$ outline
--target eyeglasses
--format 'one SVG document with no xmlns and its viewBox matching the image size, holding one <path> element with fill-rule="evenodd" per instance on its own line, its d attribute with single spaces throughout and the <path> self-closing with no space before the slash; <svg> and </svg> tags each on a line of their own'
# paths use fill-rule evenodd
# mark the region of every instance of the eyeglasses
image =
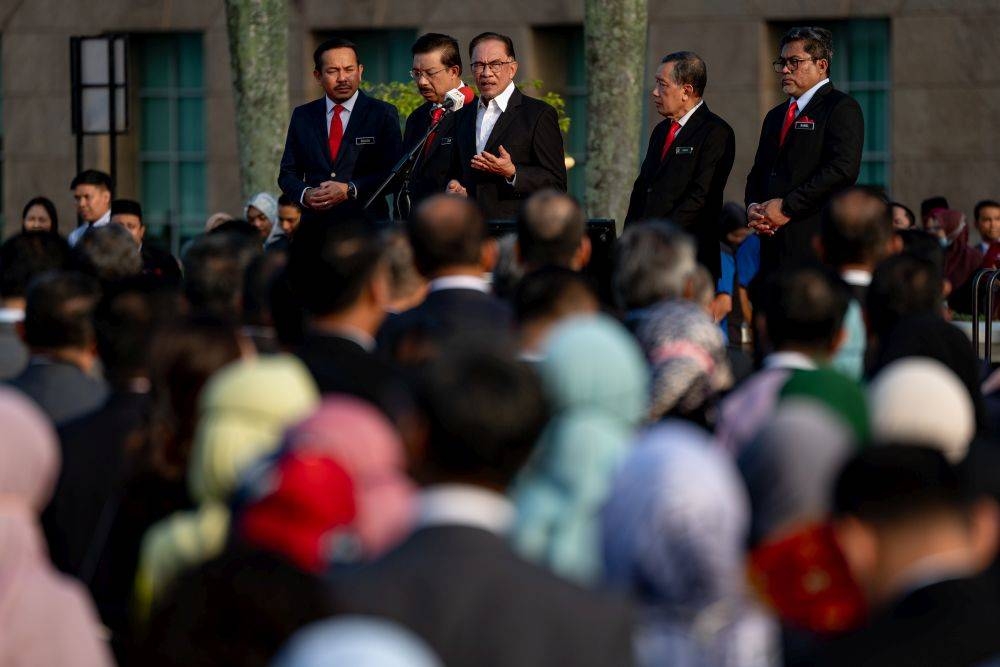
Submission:
<svg viewBox="0 0 1000 667">
<path fill-rule="evenodd" d="M 815 57 L 803 58 L 791 57 L 793 58 L 779 58 L 772 63 L 773 68 L 776 73 L 781 73 L 786 66 L 792 72 L 796 71 L 800 65 L 805 62 L 819 60 Z"/>
<path fill-rule="evenodd" d="M 414 81 L 418 81 L 422 78 L 426 78 L 429 80 L 434 76 L 439 73 L 449 68 L 444 67 L 434 71 L 424 71 L 416 69 L 411 70 L 409 73 L 411 77 Z"/>
<path fill-rule="evenodd" d="M 488 66 L 492 74 L 497 74 L 503 66 L 516 62 L 512 59 L 507 61 L 493 61 L 486 63 L 477 61 L 471 63 L 471 67 L 474 74 L 483 73 Z"/>
</svg>

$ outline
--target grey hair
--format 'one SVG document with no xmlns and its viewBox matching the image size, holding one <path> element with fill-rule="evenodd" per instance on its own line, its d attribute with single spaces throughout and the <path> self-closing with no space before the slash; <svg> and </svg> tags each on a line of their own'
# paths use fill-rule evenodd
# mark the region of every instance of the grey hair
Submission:
<svg viewBox="0 0 1000 667">
<path fill-rule="evenodd" d="M 613 279 L 613 291 L 619 306 L 627 310 L 643 308 L 667 299 L 681 298 L 686 284 L 696 268 L 696 246 L 692 237 L 670 222 L 655 220 L 629 226 L 618 241 Z"/>
<path fill-rule="evenodd" d="M 686 51 L 681 51 L 668 54 L 661 59 L 661 64 L 674 63 L 672 78 L 675 84 L 680 85 L 690 84 L 698 97 L 702 97 L 707 83 L 707 68 L 703 59 L 694 52 Z"/>
</svg>

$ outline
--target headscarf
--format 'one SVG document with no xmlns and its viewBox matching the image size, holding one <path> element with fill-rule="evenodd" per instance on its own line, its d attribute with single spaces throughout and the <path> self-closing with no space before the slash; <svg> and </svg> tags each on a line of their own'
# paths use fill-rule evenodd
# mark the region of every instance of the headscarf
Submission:
<svg viewBox="0 0 1000 667">
<path fill-rule="evenodd" d="M 272 667 L 328 667 L 332 665 L 356 665 L 368 667 L 441 667 L 442 663 L 422 640 L 407 629 L 384 619 L 355 616 L 343 616 L 316 622 L 302 629 L 293 636 L 272 663 Z"/>
<path fill-rule="evenodd" d="M 860 445 L 869 441 L 870 429 L 867 399 L 859 383 L 836 370 L 829 368 L 820 368 L 813 370 L 794 370 L 779 393 L 779 402 L 798 397 L 805 398 L 820 403 L 833 413 L 851 431 L 854 444 Z"/>
<path fill-rule="evenodd" d="M 234 362 L 216 373 L 206 384 L 199 401 L 199 414 L 189 466 L 188 479 L 191 495 L 200 504 L 196 511 L 174 514 L 151 527 L 144 538 L 136 588 L 141 610 L 148 610 L 148 606 L 181 569 L 207 560 L 222 551 L 229 527 L 228 501 L 241 477 L 258 459 L 275 451 L 286 428 L 309 413 L 319 403 L 319 394 L 311 375 L 298 359 L 290 355 L 269 355 Z"/>
<path fill-rule="evenodd" d="M 319 571 L 336 562 L 348 562 L 380 555 L 400 541 L 412 528 L 415 488 L 405 473 L 406 463 L 403 445 L 399 435 L 380 411 L 363 400 L 347 396 L 326 397 L 318 410 L 287 432 L 282 458 L 300 461 L 299 468 L 308 462 L 314 472 L 296 484 L 281 480 L 271 496 L 264 498 L 248 510 L 258 530 L 242 521 L 245 537 L 259 544 L 288 554 L 304 567 Z M 259 529 L 262 523 L 274 524 L 266 535 Z M 288 475 L 287 463 L 282 459 L 280 472 Z M 293 554 L 289 549 L 297 544 L 300 550 Z M 284 518 L 284 526 L 274 523 Z"/>
<path fill-rule="evenodd" d="M 284 232 L 278 220 L 278 203 L 276 198 L 272 195 L 266 192 L 259 192 L 251 197 L 247 202 L 244 209 L 244 217 L 249 218 L 249 209 L 251 206 L 258 209 L 272 224 L 271 229 L 264 243 L 265 247 L 270 244 L 279 237 L 284 236 Z"/>
<path fill-rule="evenodd" d="M 636 596 L 644 611 L 638 639 L 639 664 L 687 666 L 769 665 L 775 663 L 776 628 L 750 604 L 744 572 L 746 538 L 749 521 L 748 499 L 734 463 L 712 443 L 708 433 L 685 421 L 669 420 L 650 429 L 639 437 L 616 479 L 601 517 L 607 581 Z"/>
<path fill-rule="evenodd" d="M 912 357 L 895 361 L 884 368 L 869 385 L 869 393 L 873 435 L 877 441 L 898 444 L 920 444 L 940 450 L 952 464 L 965 458 L 975 431 L 975 417 L 973 404 L 966 389 L 956 375 L 947 367 L 932 358 Z"/>
<path fill-rule="evenodd" d="M 948 241 L 949 245 L 945 252 L 945 260 L 944 273 L 946 279 L 957 289 L 966 283 L 983 262 L 983 256 L 982 252 L 968 245 L 969 231 L 963 212 L 947 209 L 936 209 L 930 213 L 938 222 Z"/>
<path fill-rule="evenodd" d="M 598 513 L 612 478 L 628 451 L 628 445 L 645 412 L 648 372 L 637 344 L 623 327 L 609 316 L 574 317 L 555 327 L 545 343 L 538 369 L 553 407 L 553 417 L 538 442 L 531 457 L 517 480 L 511 495 L 518 512 L 513 536 L 516 547 L 530 559 L 543 563 L 557 573 L 583 583 L 594 582 L 600 575 L 600 543 Z"/>
<path fill-rule="evenodd" d="M 658 306 L 642 321 L 636 333 L 652 369 L 652 376 L 649 415 L 654 420 L 670 415 L 685 416 L 695 415 L 710 405 L 719 394 L 732 386 L 733 379 L 721 330 L 699 306 L 685 300 L 670 300 Z"/>
<path fill-rule="evenodd" d="M 53 664 L 106 665 L 113 664 L 107 647 L 100 637 L 101 628 L 91 601 L 79 584 L 58 574 L 48 560 L 44 538 L 38 524 L 38 516 L 50 498 L 58 473 L 60 462 L 57 436 L 51 423 L 32 401 L 13 389 L 0 386 L 0 421 L 5 432 L 0 443 L 0 601 L 0 665 L 32 665 Z"/>
</svg>

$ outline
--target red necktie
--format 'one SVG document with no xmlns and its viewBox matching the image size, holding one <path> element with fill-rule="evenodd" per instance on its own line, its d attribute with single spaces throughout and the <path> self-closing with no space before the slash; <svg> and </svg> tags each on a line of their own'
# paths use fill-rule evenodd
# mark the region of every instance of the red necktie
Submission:
<svg viewBox="0 0 1000 667">
<path fill-rule="evenodd" d="M 665 160 L 671 146 L 682 126 L 676 121 L 672 121 L 672 124 L 668 133 L 665 139 L 661 154 L 661 162 Z"/>
<path fill-rule="evenodd" d="M 443 107 L 436 107 L 431 112 L 431 126 L 438 122 L 443 115 L 445 111 Z M 429 134 L 426 141 L 423 149 L 423 153 L 426 158 L 436 137 L 436 130 Z"/>
<path fill-rule="evenodd" d="M 797 108 L 797 103 L 794 99 L 789 106 L 785 116 L 779 139 L 779 146 L 782 146 L 786 139 L 788 133 L 791 128 L 796 116 Z"/>
<path fill-rule="evenodd" d="M 343 136 L 343 127 L 340 114 L 344 107 L 340 104 L 336 104 L 334 107 L 330 125 L 328 142 L 330 152 L 331 162 L 335 162 L 337 157 Z"/>
</svg>

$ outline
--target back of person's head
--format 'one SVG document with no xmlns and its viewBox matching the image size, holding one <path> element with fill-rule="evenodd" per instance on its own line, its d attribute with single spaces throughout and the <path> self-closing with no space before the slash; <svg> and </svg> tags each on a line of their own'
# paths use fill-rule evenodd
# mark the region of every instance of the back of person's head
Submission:
<svg viewBox="0 0 1000 667">
<path fill-rule="evenodd" d="M 70 185 L 70 189 L 74 189 L 81 185 L 91 185 L 108 191 L 113 193 L 113 185 L 111 177 L 105 172 L 93 169 L 87 169 L 77 174 L 72 180 Z"/>
<path fill-rule="evenodd" d="M 551 189 L 537 191 L 525 202 L 516 219 L 519 251 L 522 264 L 531 269 L 549 265 L 578 269 L 582 268 L 582 257 L 578 257 L 586 231 L 586 223 L 583 211 L 575 199 L 568 195 Z"/>
<path fill-rule="evenodd" d="M 291 247 L 288 269 L 289 285 L 298 301 L 308 314 L 317 317 L 340 313 L 357 304 L 371 285 L 373 280 L 385 267 L 385 247 L 378 231 L 370 224 L 360 221 L 328 225 L 307 221 L 302 224 Z"/>
<path fill-rule="evenodd" d="M 867 319 L 870 331 L 878 336 L 888 335 L 898 322 L 907 316 L 940 313 L 943 295 L 943 278 L 941 267 L 932 261 L 905 252 L 889 258 L 877 266 L 866 296 Z"/>
<path fill-rule="evenodd" d="M 207 229 L 205 233 L 212 234 L 235 234 L 255 241 L 259 241 L 259 231 L 251 223 L 244 219 L 230 217 L 214 225 L 211 229 Z"/>
<path fill-rule="evenodd" d="M 418 478 L 425 483 L 464 482 L 501 490 L 508 486 L 526 459 L 547 421 L 549 414 L 548 404 L 539 378 L 529 366 L 488 349 L 447 351 L 426 369 L 420 389 L 420 397 L 428 424 L 427 442 L 423 458 L 417 465 Z"/>
<path fill-rule="evenodd" d="M 487 238 L 487 229 L 482 213 L 476 204 L 467 198 L 443 194 L 434 196 L 421 203 L 407 225 L 407 229 L 417 268 L 425 277 L 434 277 L 444 270 L 455 268 L 473 269 L 482 266 L 483 245 Z"/>
<path fill-rule="evenodd" d="M 921 201 L 920 210 L 921 219 L 924 220 L 928 217 L 931 212 L 937 209 L 949 209 L 950 207 L 947 198 L 943 196 L 933 196 Z"/>
<path fill-rule="evenodd" d="M 896 235 L 902 242 L 902 252 L 915 257 L 931 262 L 943 275 L 944 259 L 944 250 L 941 246 L 940 238 L 922 229 L 897 230 Z"/>
<path fill-rule="evenodd" d="M 36 276 L 47 271 L 65 268 L 69 258 L 69 247 L 65 240 L 55 234 L 40 232 L 28 232 L 14 235 L 0 246 L 0 298 L 11 299 L 24 297 L 30 281 Z"/>
<path fill-rule="evenodd" d="M 98 283 L 90 277 L 74 272 L 51 271 L 39 276 L 29 285 L 26 296 L 26 307 L 24 325 L 25 343 L 34 350 L 88 349 L 94 344 L 94 329 L 92 316 L 100 295 Z"/>
<path fill-rule="evenodd" d="M 762 316 L 768 340 L 775 351 L 794 350 L 826 354 L 832 352 L 839 336 L 848 301 L 846 289 L 824 267 L 809 266 L 775 272 L 770 278 L 758 298 L 760 302 L 759 312 Z"/>
<path fill-rule="evenodd" d="M 674 225 L 664 221 L 648 221 L 629 226 L 618 241 L 613 279 L 613 290 L 619 306 L 627 310 L 645 308 L 663 300 L 683 297 L 684 291 L 696 267 L 696 248 L 693 238 Z"/>
<path fill-rule="evenodd" d="M 288 262 L 288 254 L 283 250 L 273 250 L 256 255 L 248 265 L 245 273 L 241 303 L 243 324 L 254 326 L 270 326 L 272 322 L 270 306 L 270 292 L 272 282 L 282 273 Z"/>
<path fill-rule="evenodd" d="M 567 268 L 552 266 L 548 266 L 527 274 L 519 283 L 515 292 L 513 302 L 515 318 L 520 327 L 532 322 L 547 321 L 554 322 L 576 314 L 598 312 L 600 305 L 594 286 L 588 278 L 577 272 Z"/>
<path fill-rule="evenodd" d="M 414 261 L 413 249 L 405 232 L 395 228 L 384 232 L 384 240 L 391 284 L 391 297 L 394 302 L 406 301 L 413 298 L 422 291 L 425 281 L 418 271 Z"/>
<path fill-rule="evenodd" d="M 365 665 L 383 667 L 441 667 L 442 663 L 425 642 L 410 630 L 390 620 L 364 616 L 340 615 L 311 624 L 295 634 L 272 663 L 272 667 L 317 667 L 333 665 Z"/>
<path fill-rule="evenodd" d="M 852 188 L 835 196 L 827 206 L 822 217 L 820 236 L 826 264 L 838 269 L 847 265 L 862 265 L 873 267 L 888 253 L 888 244 L 892 236 L 892 208 L 865 188 Z"/>
<path fill-rule="evenodd" d="M 76 269 L 96 278 L 103 284 L 112 284 L 142 273 L 143 263 L 139 249 L 130 233 L 121 225 L 106 225 L 92 228 L 85 233 L 73 248 L 73 264 Z"/>
<path fill-rule="evenodd" d="M 184 286 L 185 296 L 194 312 L 234 321 L 238 320 L 243 284 L 246 268 L 259 251 L 259 236 L 255 233 L 252 237 L 237 233 L 227 233 L 218 230 L 200 237 L 189 246 L 182 258 L 185 277 Z"/>
</svg>

